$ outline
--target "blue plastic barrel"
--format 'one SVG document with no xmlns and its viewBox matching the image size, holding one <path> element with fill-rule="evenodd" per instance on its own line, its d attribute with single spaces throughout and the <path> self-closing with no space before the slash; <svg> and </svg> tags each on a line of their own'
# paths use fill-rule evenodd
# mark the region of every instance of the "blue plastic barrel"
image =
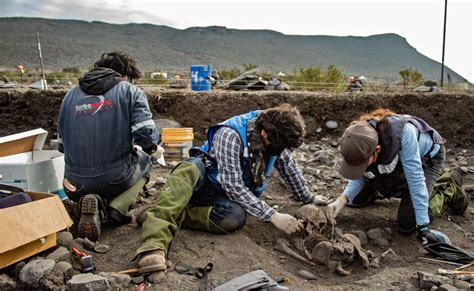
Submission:
<svg viewBox="0 0 474 291">
<path fill-rule="evenodd" d="M 210 91 L 211 87 L 211 86 L 209 78 L 211 76 L 212 70 L 212 64 L 211 66 L 210 64 L 206 66 L 202 65 L 191 65 L 190 67 L 191 89 L 194 91 Z"/>
</svg>

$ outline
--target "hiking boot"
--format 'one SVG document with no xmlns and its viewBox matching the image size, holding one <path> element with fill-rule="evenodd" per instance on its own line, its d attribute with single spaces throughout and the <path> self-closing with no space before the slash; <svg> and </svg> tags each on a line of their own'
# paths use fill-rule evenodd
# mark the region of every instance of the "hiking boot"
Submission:
<svg viewBox="0 0 474 291">
<path fill-rule="evenodd" d="M 452 170 L 452 176 L 455 182 L 456 186 L 456 190 L 454 195 L 447 204 L 450 209 L 452 214 L 457 215 L 462 215 L 467 209 L 469 205 L 469 198 L 466 193 L 462 186 L 463 182 L 463 178 L 464 174 L 460 167 L 456 167 L 456 168 Z"/>
<path fill-rule="evenodd" d="M 458 187 L 462 188 L 463 180 L 465 174 L 464 173 L 461 169 L 461 167 L 455 167 L 452 171 L 452 176 L 454 180 Z"/>
<path fill-rule="evenodd" d="M 147 211 L 154 205 L 148 205 L 141 207 L 136 213 L 135 217 L 135 221 L 137 224 L 141 226 L 144 222 L 146 218 L 146 215 Z"/>
<path fill-rule="evenodd" d="M 101 225 L 99 207 L 99 202 L 97 197 L 93 194 L 87 194 L 81 199 L 80 204 L 80 218 L 78 226 L 78 233 L 79 237 L 83 238 L 87 238 L 92 241 L 97 241 L 100 235 L 101 229 Z"/>
<path fill-rule="evenodd" d="M 150 273 L 160 271 L 166 270 L 167 266 L 166 263 L 166 259 L 165 252 L 162 250 L 155 250 L 147 252 L 146 252 L 140 255 L 140 260 L 139 258 L 138 265 L 139 273 L 142 274 Z"/>
<path fill-rule="evenodd" d="M 122 224 L 126 224 L 132 222 L 132 218 L 124 215 L 122 214 L 117 210 L 111 207 L 109 207 L 107 211 L 107 213 L 109 221 L 113 221 Z"/>
</svg>

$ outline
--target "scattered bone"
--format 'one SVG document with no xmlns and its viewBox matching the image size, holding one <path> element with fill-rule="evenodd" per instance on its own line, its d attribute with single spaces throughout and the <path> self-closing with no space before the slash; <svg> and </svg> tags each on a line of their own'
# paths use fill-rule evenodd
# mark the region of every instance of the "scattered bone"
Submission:
<svg viewBox="0 0 474 291">
<path fill-rule="evenodd" d="M 300 270 L 298 271 L 298 275 L 299 275 L 304 278 L 310 280 L 316 280 L 318 279 L 317 276 L 310 272 L 305 270 Z"/>
<path fill-rule="evenodd" d="M 324 241 L 319 243 L 313 248 L 312 253 L 312 258 L 313 262 L 315 262 L 326 265 L 328 267 L 330 267 L 331 255 L 333 251 L 333 245 L 328 241 Z"/>
<path fill-rule="evenodd" d="M 329 239 L 323 235 L 316 232 L 313 232 L 312 234 L 305 239 L 305 245 L 308 250 L 312 250 L 317 244 L 323 241 L 327 241 Z"/>
<path fill-rule="evenodd" d="M 388 250 L 382 253 L 381 253 L 380 257 L 384 258 L 386 256 L 390 253 L 394 255 L 394 256 L 398 256 L 397 255 L 393 250 L 394 249 L 390 248 Z"/>
<path fill-rule="evenodd" d="M 362 248 L 360 239 L 355 234 L 344 233 L 340 228 L 336 228 L 333 224 L 331 229 L 326 229 L 328 221 L 325 211 L 327 207 L 321 208 L 311 205 L 305 205 L 298 210 L 295 216 L 300 219 L 302 219 L 307 231 L 304 238 L 297 238 L 293 239 L 294 246 L 300 255 L 290 249 L 289 245 L 285 240 L 281 241 L 279 240 L 277 248 L 283 252 L 301 261 L 307 261 L 304 257 L 308 258 L 313 262 L 325 265 L 329 269 L 345 276 L 349 275 L 353 272 L 344 269 L 343 267 L 353 262 L 355 257 L 359 257 L 364 268 L 375 267 L 379 267 L 380 261 L 380 257 L 374 261 L 375 257 L 373 253 Z"/>
<path fill-rule="evenodd" d="M 337 273 L 341 274 L 339 275 L 347 276 L 351 275 L 352 271 L 348 271 L 343 269 L 341 264 L 340 261 L 336 269 Z"/>
<path fill-rule="evenodd" d="M 293 241 L 293 243 L 298 252 L 303 255 L 310 260 L 312 259 L 311 255 L 307 248 L 305 246 L 305 240 L 301 238 L 294 238 Z"/>
<path fill-rule="evenodd" d="M 287 241 L 284 239 L 278 239 L 277 242 L 277 244 L 275 248 L 292 257 L 303 262 L 313 265 L 315 265 L 314 263 L 301 256 L 289 248 Z"/>
<path fill-rule="evenodd" d="M 380 266 L 380 257 L 375 257 L 377 258 L 374 258 L 370 264 L 370 266 L 374 267 L 375 268 L 379 268 Z"/>
<path fill-rule="evenodd" d="M 368 268 L 370 266 L 370 262 L 366 253 L 362 248 L 361 245 L 360 241 L 355 235 L 351 234 L 345 234 L 345 236 L 352 244 L 356 250 L 357 253 L 360 258 L 361 258 L 364 268 Z"/>
<path fill-rule="evenodd" d="M 367 257 L 370 259 L 373 259 L 375 256 L 375 254 L 370 250 L 366 250 Z"/>
</svg>

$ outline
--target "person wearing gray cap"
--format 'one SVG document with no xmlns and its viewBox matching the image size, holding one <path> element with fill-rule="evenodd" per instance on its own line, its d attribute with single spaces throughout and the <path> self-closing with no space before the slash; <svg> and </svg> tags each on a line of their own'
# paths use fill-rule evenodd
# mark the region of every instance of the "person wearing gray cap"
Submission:
<svg viewBox="0 0 474 291">
<path fill-rule="evenodd" d="M 409 234 L 417 230 L 422 244 L 430 242 L 449 242 L 448 238 L 441 232 L 430 230 L 428 226 L 432 219 L 429 210 L 429 199 L 435 183 L 439 176 L 443 173 L 445 156 L 444 140 L 438 132 L 422 119 L 414 116 L 398 114 L 386 109 L 379 109 L 370 113 L 363 115 L 346 129 L 340 141 L 340 148 L 343 159 L 339 171 L 341 175 L 350 180 L 342 194 L 335 201 L 328 205 L 328 215 L 331 222 L 335 224 L 335 218 L 345 205 L 356 207 L 363 207 L 378 198 L 389 198 L 394 197 L 401 198 L 398 214 L 399 229 L 401 233 Z"/>
</svg>

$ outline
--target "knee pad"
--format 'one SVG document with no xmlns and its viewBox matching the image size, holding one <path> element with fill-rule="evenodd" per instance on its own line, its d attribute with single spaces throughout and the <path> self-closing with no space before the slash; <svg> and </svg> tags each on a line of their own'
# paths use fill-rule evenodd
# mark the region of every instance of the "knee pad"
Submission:
<svg viewBox="0 0 474 291">
<path fill-rule="evenodd" d="M 218 226 L 227 232 L 232 232 L 236 231 L 240 229 L 245 225 L 246 219 L 246 213 L 244 209 L 238 204 L 233 202 L 230 202 L 223 205 L 218 205 L 214 206 L 211 212 L 210 217 L 211 222 Z"/>
</svg>

